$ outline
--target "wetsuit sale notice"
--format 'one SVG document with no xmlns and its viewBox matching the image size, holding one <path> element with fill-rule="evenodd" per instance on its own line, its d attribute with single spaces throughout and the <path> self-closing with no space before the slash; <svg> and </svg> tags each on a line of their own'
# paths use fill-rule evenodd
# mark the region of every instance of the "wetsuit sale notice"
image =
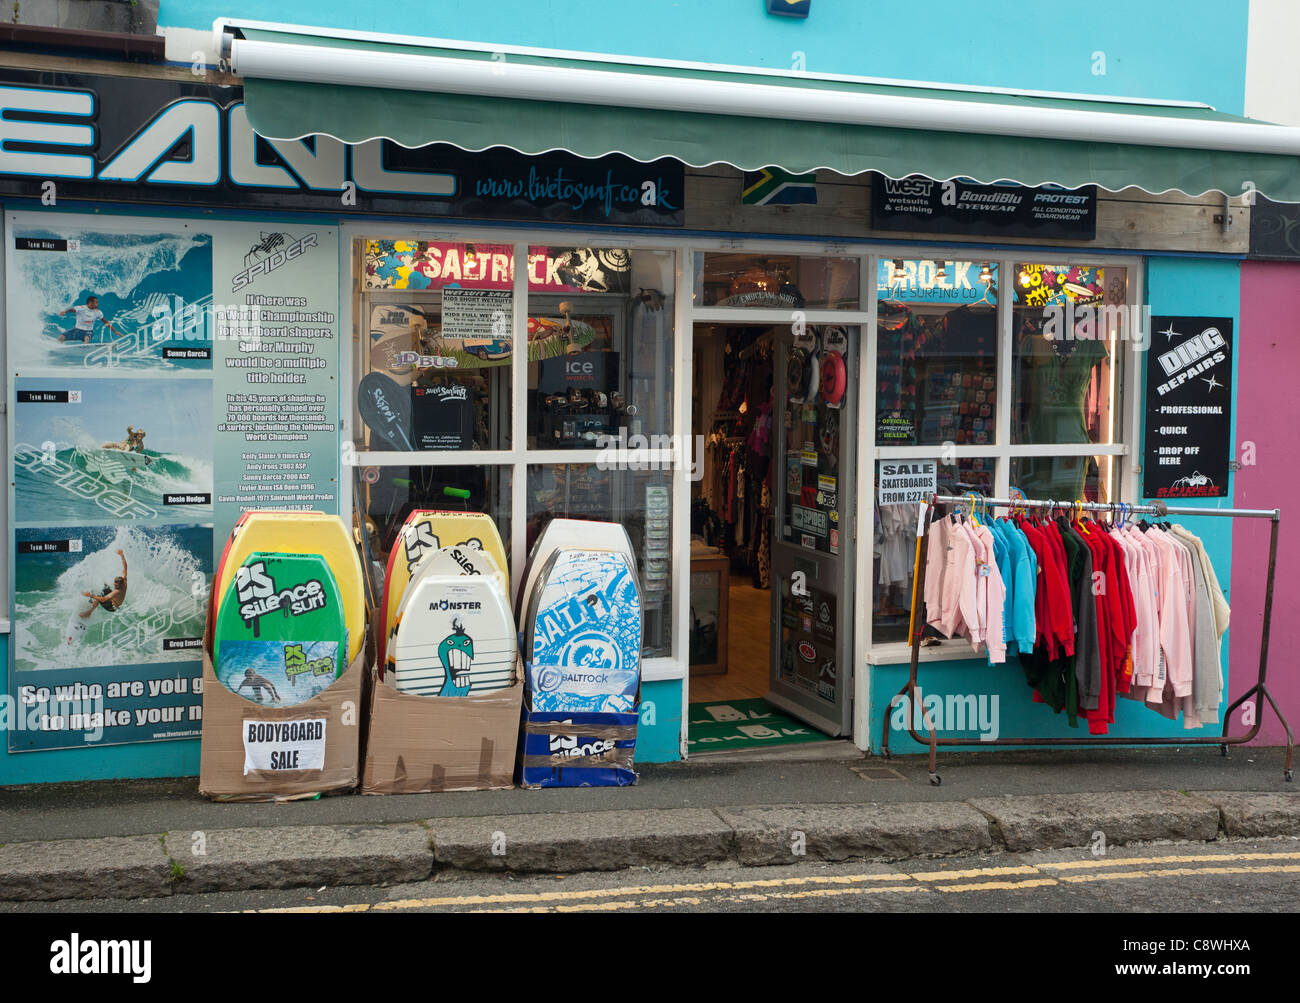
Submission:
<svg viewBox="0 0 1300 1003">
<path fill-rule="evenodd" d="M 1233 319 L 1220 317 L 1163 317 L 1152 317 L 1146 391 L 1145 452 L 1143 463 L 1143 495 L 1156 498 L 1224 497 L 1228 494 L 1232 387 Z"/>
</svg>

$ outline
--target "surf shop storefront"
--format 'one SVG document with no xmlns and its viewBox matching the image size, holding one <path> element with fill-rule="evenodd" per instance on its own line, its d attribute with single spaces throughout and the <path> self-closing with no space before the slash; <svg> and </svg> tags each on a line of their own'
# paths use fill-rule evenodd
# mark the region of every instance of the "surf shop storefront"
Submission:
<svg viewBox="0 0 1300 1003">
<path fill-rule="evenodd" d="M 736 746 L 838 737 L 873 750 L 903 675 L 917 490 L 1137 501 L 1144 497 L 1143 449 L 1155 440 L 1145 416 L 1147 316 L 1235 320 L 1249 209 L 1218 194 L 1148 196 L 1172 188 L 1241 190 L 1239 175 L 1289 193 L 1293 168 L 1266 155 L 1198 152 L 1197 115 L 1181 112 L 1183 146 L 1079 146 L 1025 101 L 1017 138 L 989 134 L 981 101 L 928 95 L 944 111 L 924 130 L 894 128 L 886 110 L 913 96 L 862 83 L 740 74 L 714 95 L 703 70 L 672 66 L 655 85 L 692 91 L 674 113 L 642 93 L 638 69 L 506 51 L 505 71 L 486 49 L 390 54 L 381 42 L 247 28 L 227 32 L 238 80 L 5 74 L 23 153 L 0 150 L 5 213 L 11 622 L 8 690 L 16 706 L 98 685 L 112 719 L 10 732 L 0 783 L 198 773 L 199 700 L 191 688 L 213 551 L 243 508 L 303 506 L 359 518 L 381 582 L 384 556 L 413 507 L 488 512 L 502 537 L 515 596 L 531 544 L 552 517 L 622 523 L 637 560 L 644 609 L 638 762 L 662 762 Z M 989 666 L 958 638 L 925 649 L 939 685 L 997 704 L 1002 735 L 1042 731 L 1018 668 Z M 1080 101 L 1059 104 L 1115 131 L 1139 117 L 1144 133 L 1175 143 L 1166 108 L 1134 105 L 1121 114 Z M 77 630 L 74 606 L 113 583 L 127 563 L 131 600 Z M 1232 498 L 1232 474 L 1218 456 L 1177 472 L 1214 478 L 1210 506 Z M 1057 189 L 928 180 L 964 176 L 1060 183 Z M 1232 559 L 1230 540 L 1204 533 L 1222 579 Z M 771 119 L 795 88 L 802 113 Z M 1150 734 L 1147 719 L 1118 726 Z"/>
</svg>

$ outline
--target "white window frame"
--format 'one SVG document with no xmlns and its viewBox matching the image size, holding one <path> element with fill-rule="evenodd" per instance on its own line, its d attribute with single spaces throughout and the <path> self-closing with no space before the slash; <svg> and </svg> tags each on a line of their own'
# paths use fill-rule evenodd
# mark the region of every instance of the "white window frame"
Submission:
<svg viewBox="0 0 1300 1003">
<path fill-rule="evenodd" d="M 1139 380 L 1143 366 L 1130 360 L 1120 373 L 1123 414 L 1117 416 L 1115 445 L 1012 445 L 1010 441 L 1012 313 L 1007 282 L 1017 261 L 1072 261 L 1128 268 L 1130 306 L 1144 303 L 1144 258 L 1078 247 L 1029 247 L 992 252 L 980 247 L 754 238 L 701 238 L 669 234 L 617 235 L 582 227 L 542 228 L 503 227 L 459 221 L 429 224 L 376 220 L 340 223 L 340 386 L 348 402 L 340 417 L 340 441 L 353 443 L 354 343 L 353 242 L 359 238 L 490 242 L 514 245 L 515 260 L 512 337 L 527 337 L 527 250 L 531 243 L 675 251 L 673 425 L 668 431 L 677 445 L 690 442 L 693 332 L 696 323 L 742 324 L 790 323 L 792 310 L 704 306 L 695 305 L 695 255 L 712 252 L 858 258 L 860 267 L 859 310 L 802 310 L 806 323 L 854 326 L 864 335 L 859 352 L 858 492 L 854 532 L 856 546 L 855 585 L 859 597 L 871 595 L 875 569 L 872 548 L 876 462 L 884 458 L 940 456 L 941 446 L 875 446 L 876 278 L 878 260 L 902 257 L 997 262 L 1000 271 L 997 433 L 995 444 L 955 446 L 956 456 L 993 456 L 996 460 L 996 490 L 1004 496 L 1009 484 L 1009 460 L 1014 456 L 1110 455 L 1120 464 L 1120 499 L 1135 502 L 1139 470 Z M 604 450 L 540 450 L 527 448 L 527 354 L 512 352 L 511 448 L 452 452 L 361 451 L 351 454 L 351 466 L 413 466 L 494 465 L 511 467 L 512 594 L 518 591 L 526 547 L 527 471 L 530 465 L 592 463 L 610 455 Z M 644 681 L 682 680 L 680 752 L 685 759 L 690 680 L 688 670 L 690 457 L 675 450 L 658 451 L 652 458 L 671 467 L 674 511 L 670 578 L 674 605 L 671 655 L 646 659 L 642 669 Z M 905 642 L 873 644 L 870 602 L 855 602 L 853 742 L 860 749 L 868 748 L 870 665 L 905 663 L 909 655 Z M 968 644 L 949 643 L 922 649 L 925 662 L 974 658 Z M 341 478 L 340 504 L 346 513 L 353 506 L 352 476 Z"/>
<path fill-rule="evenodd" d="M 951 448 L 956 458 L 991 458 L 995 460 L 994 496 L 1007 498 L 1010 486 L 1010 462 L 1013 458 L 1047 456 L 1113 457 L 1119 482 L 1117 501 L 1136 502 L 1140 457 L 1137 448 L 1140 436 L 1139 381 L 1143 368 L 1140 357 L 1129 355 L 1116 378 L 1116 391 L 1121 397 L 1121 413 L 1114 415 L 1113 442 L 1108 444 L 1012 444 L 1011 411 L 1014 386 L 1014 321 L 1010 282 L 1014 282 L 1016 263 L 1058 262 L 1128 268 L 1128 306 L 1141 305 L 1145 298 L 1145 263 L 1142 257 L 1109 254 L 1086 248 L 1056 248 L 1048 247 L 987 254 L 971 249 L 970 259 L 997 264 L 999 277 L 996 427 L 994 443 L 986 445 L 957 445 Z M 872 474 L 878 459 L 942 458 L 944 446 L 876 446 L 872 451 Z M 872 665 L 900 664 L 911 659 L 907 641 L 868 643 L 866 659 Z M 967 641 L 955 639 L 921 649 L 920 661 L 945 661 L 977 658 Z M 965 249 L 919 249 L 910 247 L 897 249 L 889 256 L 911 258 L 945 258 L 951 260 Z M 874 576 L 865 583 L 866 595 L 871 595 Z M 875 384 L 873 379 L 870 394 L 874 398 Z"/>
</svg>

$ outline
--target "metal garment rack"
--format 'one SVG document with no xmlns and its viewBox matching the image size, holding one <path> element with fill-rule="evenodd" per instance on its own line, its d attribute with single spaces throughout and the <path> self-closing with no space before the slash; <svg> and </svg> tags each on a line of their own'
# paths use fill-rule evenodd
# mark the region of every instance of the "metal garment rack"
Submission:
<svg viewBox="0 0 1300 1003">
<path fill-rule="evenodd" d="M 890 703 L 891 708 L 903 696 L 908 697 L 907 730 L 916 743 L 929 745 L 929 775 L 932 786 L 942 783 L 936 768 L 937 746 L 1094 746 L 1219 745 L 1223 757 L 1228 755 L 1228 746 L 1247 743 L 1256 737 L 1262 724 L 1263 706 L 1258 706 L 1254 725 L 1247 734 L 1230 738 L 1227 731 L 1234 711 L 1256 693 L 1270 704 L 1287 732 L 1284 779 L 1292 782 L 1293 731 L 1267 686 L 1266 678 L 1281 510 L 1211 509 L 1169 506 L 1159 501 L 1146 505 L 1018 499 L 1002 499 L 973 496 L 934 495 L 920 505 L 909 631 L 910 665 L 909 680 Z M 921 636 L 925 626 L 924 617 L 918 615 L 918 605 L 922 602 L 926 565 L 923 555 L 934 511 L 937 505 L 971 505 L 982 508 L 1049 509 L 1049 513 L 1120 512 L 1123 516 L 1147 514 L 1162 518 L 1172 515 L 1270 519 L 1271 529 L 1257 680 L 1248 690 L 1229 705 L 1223 716 L 1222 736 L 1064 738 L 1001 738 L 978 742 L 967 738 L 938 738 L 928 713 L 918 698 L 918 673 Z M 882 754 L 889 758 L 890 713 L 884 714 Z M 917 733 L 913 717 L 918 706 L 929 733 L 928 740 Z"/>
</svg>

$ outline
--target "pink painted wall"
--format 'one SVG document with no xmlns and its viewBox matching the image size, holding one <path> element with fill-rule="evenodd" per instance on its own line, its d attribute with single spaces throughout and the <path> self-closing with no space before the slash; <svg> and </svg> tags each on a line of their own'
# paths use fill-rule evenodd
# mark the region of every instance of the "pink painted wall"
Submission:
<svg viewBox="0 0 1300 1003">
<path fill-rule="evenodd" d="M 1238 367 L 1236 402 L 1237 459 L 1248 442 L 1255 443 L 1255 463 L 1236 472 L 1233 504 L 1247 508 L 1278 508 L 1282 510 L 1270 644 L 1269 687 L 1295 731 L 1300 728 L 1300 593 L 1300 435 L 1300 337 L 1297 332 L 1296 308 L 1300 301 L 1300 264 L 1245 262 L 1241 269 L 1240 331 L 1237 335 Z M 1270 527 L 1266 520 L 1234 520 L 1230 601 L 1232 609 L 1229 637 L 1234 699 L 1256 677 Z M 1256 744 L 1276 745 L 1285 743 L 1284 731 L 1270 708 L 1263 711 L 1264 724 Z"/>
</svg>

